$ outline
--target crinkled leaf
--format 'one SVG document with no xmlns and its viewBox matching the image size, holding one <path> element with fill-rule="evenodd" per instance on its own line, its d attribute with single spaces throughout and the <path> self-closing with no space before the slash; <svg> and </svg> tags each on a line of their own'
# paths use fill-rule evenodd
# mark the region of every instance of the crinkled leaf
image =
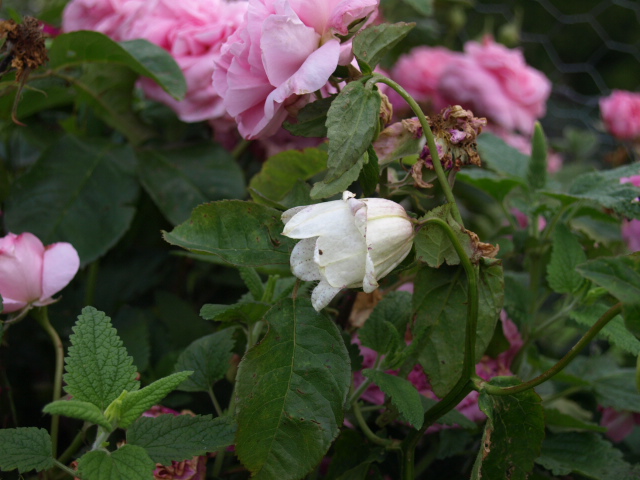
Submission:
<svg viewBox="0 0 640 480">
<path fill-rule="evenodd" d="M 27 428 L 0 429 L 0 471 L 10 471 L 16 469 L 21 473 L 33 470 L 39 471 L 52 468 L 54 465 L 54 460 L 52 456 L 52 448 L 51 439 L 48 432 L 44 429 L 40 429 L 35 427 L 25 427 Z"/>
<path fill-rule="evenodd" d="M 181 371 L 160 379 L 141 389 L 133 392 L 128 392 L 123 396 L 119 410 L 118 425 L 122 428 L 127 428 L 144 412 L 161 401 L 167 395 L 174 390 L 190 376 L 194 372 L 190 371 Z"/>
<path fill-rule="evenodd" d="M 410 292 L 396 291 L 388 294 L 378 303 L 370 316 L 358 332 L 358 337 L 363 345 L 374 350 L 383 355 L 393 351 L 396 348 L 404 344 L 404 335 L 407 326 L 411 318 L 412 309 L 411 300 L 412 296 Z"/>
<path fill-rule="evenodd" d="M 74 333 L 70 337 L 71 344 L 66 358 L 65 391 L 71 395 L 76 400 L 93 403 L 102 411 L 125 390 L 132 391 L 139 389 L 139 383 L 136 379 L 137 370 L 111 323 L 110 317 L 92 307 L 85 307 L 76 324 L 73 328 Z"/>
<path fill-rule="evenodd" d="M 72 399 L 70 400 L 59 400 L 48 404 L 43 408 L 43 412 L 52 415 L 62 415 L 68 417 L 80 419 L 101 426 L 108 431 L 112 431 L 112 425 L 106 418 L 98 407 L 92 403 Z"/>
<path fill-rule="evenodd" d="M 251 324 L 262 319 L 267 311 L 271 308 L 271 304 L 260 302 L 243 302 L 232 305 L 204 304 L 200 311 L 200 316 L 206 320 L 212 320 L 222 322 L 239 321 L 245 323 Z"/>
<path fill-rule="evenodd" d="M 327 161 L 327 153 L 319 149 L 309 148 L 302 151 L 291 150 L 280 153 L 268 159 L 263 165 L 261 171 L 252 178 L 249 185 L 249 191 L 255 202 L 273 207 L 288 208 L 312 203 L 308 187 L 303 192 L 299 182 L 305 182 L 326 169 Z"/>
<path fill-rule="evenodd" d="M 223 378 L 230 366 L 229 362 L 232 356 L 234 344 L 233 334 L 235 329 L 228 328 L 213 334 L 200 338 L 187 347 L 179 356 L 175 367 L 175 371 L 193 371 L 193 374 L 177 387 L 180 390 L 193 392 L 198 391 L 208 392 L 214 383 Z"/>
<path fill-rule="evenodd" d="M 187 220 L 195 207 L 209 201 L 235 198 L 239 199 L 245 197 L 245 185 L 242 171 L 230 153 L 218 145 L 209 142 L 202 144 L 174 149 L 146 150 L 138 153 L 139 164 L 138 173 L 142 184 L 160 210 L 173 225 L 177 225 Z"/>
<path fill-rule="evenodd" d="M 599 336 L 605 338 L 610 342 L 634 356 L 640 355 L 640 341 L 631 334 L 625 327 L 623 320 L 619 315 L 611 321 L 600 331 Z M 606 305 L 600 303 L 571 311 L 569 316 L 578 323 L 586 327 L 591 328 L 595 323 L 608 309 Z"/>
<path fill-rule="evenodd" d="M 265 292 L 265 289 L 262 280 L 256 270 L 252 268 L 248 267 L 239 267 L 238 271 L 243 281 L 249 290 L 254 299 L 261 300 Z"/>
<path fill-rule="evenodd" d="M 78 470 L 84 480 L 154 480 L 153 472 L 156 466 L 155 462 L 149 457 L 144 448 L 134 445 L 127 444 L 112 452 L 108 452 L 104 450 L 97 450 L 91 451 L 82 456 L 78 461 Z"/>
<path fill-rule="evenodd" d="M 221 449 L 233 444 L 237 426 L 234 420 L 229 417 L 220 417 L 213 419 L 209 416 L 198 416 L 165 414 L 157 417 L 141 417 L 133 423 L 127 431 L 127 444 L 134 445 L 144 448 L 153 461 L 165 465 L 170 465 L 172 461 L 181 461 Z"/>
<path fill-rule="evenodd" d="M 526 480 L 534 465 L 534 460 L 538 457 L 545 434 L 544 415 L 540 397 L 532 389 L 513 395 L 490 395 L 485 392 L 480 393 L 478 405 L 488 418 L 485 427 L 479 453 L 471 476 L 473 480 L 487 479 Z M 489 384 L 504 387 L 520 384 L 519 380 L 512 377 L 495 377 Z"/>
<path fill-rule="evenodd" d="M 348 354 L 339 332 L 334 323 L 314 310 L 308 299 L 284 299 L 273 307 L 265 318 L 269 326 L 268 334 L 245 355 L 239 367 L 236 388 L 238 429 L 236 451 L 241 461 L 252 473 L 255 479 L 293 480 L 303 477 L 318 464 L 337 435 L 343 423 L 343 407 L 350 385 L 350 368 Z"/>
<path fill-rule="evenodd" d="M 290 253 L 296 242 L 282 235 L 283 225 L 280 218 L 281 212 L 271 208 L 254 203 L 235 200 L 224 200 L 199 206 L 193 211 L 189 220 L 176 227 L 170 232 L 163 232 L 164 239 L 169 243 L 195 252 L 212 254 L 235 266 L 258 266 L 274 264 L 289 264 Z"/>
<path fill-rule="evenodd" d="M 294 135 L 305 137 L 327 137 L 327 132 L 326 121 L 329 108 L 336 95 L 334 95 L 317 100 L 304 106 L 298 113 L 296 123 L 284 122 L 283 127 Z"/>
<path fill-rule="evenodd" d="M 381 61 L 385 54 L 401 41 L 415 27 L 415 23 L 407 23 L 402 22 L 393 24 L 384 23 L 379 25 L 371 26 L 360 31 L 353 39 L 353 53 L 359 61 L 363 61 L 373 69 Z"/>
<path fill-rule="evenodd" d="M 403 378 L 385 373 L 377 370 L 365 369 L 362 374 L 373 381 L 387 396 L 391 397 L 391 402 L 408 422 L 416 429 L 421 428 L 424 420 L 423 415 L 424 413 L 420 394 L 411 382 Z"/>
<path fill-rule="evenodd" d="M 552 471 L 554 475 L 566 476 L 573 472 L 595 480 L 635 480 L 640 477 L 640 466 L 627 463 L 623 458 L 623 454 L 610 443 L 597 434 L 572 432 L 550 435 L 544 441 L 540 457 L 535 462 Z"/>
<path fill-rule="evenodd" d="M 165 91 L 177 99 L 183 98 L 187 89 L 186 82 L 180 68 L 170 54 L 162 48 L 145 40 L 139 39 L 120 43 L 116 43 L 107 36 L 94 31 L 78 31 L 59 35 L 54 39 L 48 52 L 49 60 L 48 68 L 57 69 L 78 66 L 88 62 L 123 65 L 131 69 L 140 75 L 146 76 L 157 82 Z"/>
<path fill-rule="evenodd" d="M 327 181 L 326 179 L 322 181 L 315 183 L 310 193 L 311 199 L 317 199 L 330 197 L 347 190 L 350 185 L 357 180 L 363 167 L 365 159 L 368 154 L 365 151 L 365 154 L 357 160 L 355 164 L 347 171 L 335 180 Z"/>
<path fill-rule="evenodd" d="M 62 241 L 70 242 L 79 253 L 82 264 L 86 264 L 105 254 L 127 231 L 135 213 L 134 203 L 138 194 L 138 187 L 131 171 L 135 161 L 131 148 L 95 139 L 87 140 L 65 135 L 47 150 L 29 171 L 16 180 L 6 204 L 5 215 L 5 227 L 10 231 L 17 232 L 28 231 L 36 235 L 46 244 Z"/>
<path fill-rule="evenodd" d="M 587 258 L 582 246 L 575 236 L 565 224 L 560 224 L 556 226 L 553 235 L 553 247 L 550 261 L 547 265 L 547 278 L 549 285 L 555 292 L 562 293 L 576 293 L 584 283 L 584 279 L 576 270 L 576 266 L 585 262 Z"/>
<path fill-rule="evenodd" d="M 329 169 L 323 182 L 328 183 L 334 181 L 357 165 L 372 142 L 377 131 L 381 99 L 379 93 L 372 89 L 366 89 L 361 82 L 355 81 L 346 85 L 328 109 L 327 122 L 329 145 L 327 166 Z"/>
</svg>

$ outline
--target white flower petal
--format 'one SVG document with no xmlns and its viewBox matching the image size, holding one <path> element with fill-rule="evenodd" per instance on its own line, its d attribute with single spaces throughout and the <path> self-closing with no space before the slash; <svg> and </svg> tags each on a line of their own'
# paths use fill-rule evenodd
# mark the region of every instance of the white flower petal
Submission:
<svg viewBox="0 0 640 480">
<path fill-rule="evenodd" d="M 362 282 L 364 293 L 370 293 L 377 289 L 379 285 L 377 281 L 375 271 L 374 264 L 370 255 L 367 252 L 366 256 L 365 267 L 365 274 Z"/>
<path fill-rule="evenodd" d="M 318 266 L 314 261 L 314 253 L 317 237 L 304 239 L 297 243 L 291 254 L 290 261 L 292 272 L 297 278 L 306 281 L 314 281 L 322 279 Z"/>
<path fill-rule="evenodd" d="M 340 292 L 341 288 L 333 287 L 323 280 L 313 289 L 311 300 L 312 300 L 312 305 L 316 311 L 320 311 L 329 304 L 334 297 Z"/>
<path fill-rule="evenodd" d="M 313 205 L 301 210 L 288 220 L 283 231 L 283 235 L 296 239 L 315 237 L 326 234 L 346 234 L 353 229 L 353 218 L 348 207 L 345 202 L 338 200 Z"/>
<path fill-rule="evenodd" d="M 354 227 L 355 233 L 347 238 L 335 236 L 322 236 L 318 238 L 314 255 L 315 263 L 319 265 L 321 273 L 328 283 L 333 286 L 341 288 L 355 284 L 359 285 L 362 281 L 365 270 L 365 266 L 366 246 L 358 231 Z"/>
<path fill-rule="evenodd" d="M 290 209 L 289 209 L 282 213 L 281 218 L 282 222 L 286 225 L 293 216 L 294 216 L 301 211 L 309 207 L 310 206 L 297 206 L 299 207 L 294 207 Z"/>
</svg>

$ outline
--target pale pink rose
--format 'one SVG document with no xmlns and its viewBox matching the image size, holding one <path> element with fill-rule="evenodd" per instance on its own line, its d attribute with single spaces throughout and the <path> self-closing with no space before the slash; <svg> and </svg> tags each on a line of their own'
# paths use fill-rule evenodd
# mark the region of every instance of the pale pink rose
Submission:
<svg viewBox="0 0 640 480">
<path fill-rule="evenodd" d="M 66 286 L 73 278 L 79 269 L 80 261 L 77 253 L 71 244 L 63 242 L 51 244 L 45 247 L 35 235 L 26 232 L 19 235 L 11 233 L 0 239 L 0 294 L 3 299 L 4 308 L 3 313 L 8 313 L 20 310 L 30 305 L 43 306 L 54 302 L 52 297 Z"/>
<path fill-rule="evenodd" d="M 640 93 L 636 93 L 620 90 L 614 90 L 611 95 L 600 100 L 600 111 L 607 130 L 614 136 L 620 139 L 629 140 L 640 140 Z"/>
<path fill-rule="evenodd" d="M 128 19 L 144 4 L 144 0 L 71 0 L 66 6 L 63 12 L 62 23 L 62 31 L 67 32 L 82 30 L 93 30 L 104 34 L 116 41 L 124 40 L 128 30 Z"/>
<path fill-rule="evenodd" d="M 191 122 L 221 118 L 225 113 L 224 106 L 211 81 L 214 69 L 214 58 L 218 55 L 223 44 L 235 31 L 242 22 L 248 4 L 244 1 L 206 0 L 183 0 L 176 2 L 169 0 L 148 0 L 129 21 L 128 39 L 143 38 L 161 47 L 170 53 L 182 70 L 187 83 L 187 93 L 184 99 L 180 101 L 174 99 L 152 80 L 147 78 L 141 78 L 140 84 L 148 97 L 165 104 L 174 110 L 182 121 Z"/>
<path fill-rule="evenodd" d="M 631 434 L 636 425 L 640 424 L 640 414 L 627 411 L 619 411 L 610 407 L 602 408 L 602 416 L 600 422 L 601 426 L 608 428 L 606 435 L 615 442 L 620 442 L 629 435 Z"/>
<path fill-rule="evenodd" d="M 633 252 L 640 251 L 640 220 L 633 219 L 628 221 L 623 221 L 622 228 L 622 238 L 626 241 L 628 249 Z"/>
<path fill-rule="evenodd" d="M 509 130 L 530 134 L 533 130 L 535 121 L 546 113 L 546 103 L 551 90 L 551 83 L 541 72 L 527 65 L 521 51 L 507 48 L 493 41 L 488 35 L 481 43 L 471 41 L 464 44 L 465 55 L 453 59 L 441 73 L 438 88 L 445 101 L 451 104 L 459 104 L 466 108 L 471 109 L 476 116 L 483 116 L 500 126 Z"/>
<path fill-rule="evenodd" d="M 221 55 L 216 61 L 213 77 L 214 86 L 224 101 L 224 105 L 229 114 L 235 118 L 241 135 L 248 139 L 264 138 L 275 133 L 289 113 L 288 109 L 298 109 L 308 101 L 309 95 L 323 87 L 337 66 L 351 61 L 347 44 L 342 45 L 336 35 L 348 34 L 348 25 L 358 19 L 375 14 L 379 0 L 327 0 L 320 2 L 313 0 L 250 0 L 244 23 L 231 37 L 222 48 Z"/>
<path fill-rule="evenodd" d="M 438 88 L 442 74 L 452 60 L 461 56 L 459 52 L 454 52 L 443 47 L 436 47 L 420 46 L 413 49 L 407 54 L 400 57 L 391 72 L 391 78 L 398 83 L 417 101 L 421 103 L 429 103 L 434 111 L 439 111 L 449 105 L 442 96 Z M 395 108 L 400 109 L 409 108 L 405 101 L 394 91 L 389 96 Z"/>
</svg>

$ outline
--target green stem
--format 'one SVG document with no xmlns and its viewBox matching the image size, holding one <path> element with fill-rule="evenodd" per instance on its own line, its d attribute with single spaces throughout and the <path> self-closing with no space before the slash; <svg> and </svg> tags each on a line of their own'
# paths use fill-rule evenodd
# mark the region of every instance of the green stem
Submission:
<svg viewBox="0 0 640 480">
<path fill-rule="evenodd" d="M 83 427 L 76 435 L 69 446 L 67 448 L 60 456 L 58 460 L 60 463 L 65 464 L 70 460 L 73 455 L 80 447 L 83 443 L 85 439 L 86 432 L 90 425 L 91 424 L 86 423 Z"/>
<path fill-rule="evenodd" d="M 58 468 L 68 474 L 73 478 L 81 478 L 78 473 L 57 460 L 54 459 L 53 461 L 57 468 Z"/>
<path fill-rule="evenodd" d="M 49 320 L 47 306 L 40 307 L 33 311 L 34 316 L 38 322 L 49 335 L 55 350 L 55 371 L 54 376 L 52 401 L 58 401 L 61 397 L 62 379 L 64 363 L 64 349 L 63 344 L 55 329 L 54 329 Z M 52 415 L 51 424 L 51 429 L 52 453 L 53 457 L 57 457 L 57 446 L 59 422 L 59 415 Z"/>
<path fill-rule="evenodd" d="M 398 84 L 392 80 L 379 74 L 373 74 L 371 81 L 375 83 L 383 83 L 389 86 L 397 92 L 409 105 L 419 120 L 428 144 L 433 161 L 434 169 L 440 184 L 448 203 L 452 204 L 452 214 L 455 220 L 462 226 L 463 222 L 447 177 L 442 166 L 434 136 L 429 124 L 423 111 L 411 95 Z"/>
<path fill-rule="evenodd" d="M 217 414 L 219 417 L 223 416 L 223 411 L 215 395 L 211 386 L 210 385 L 208 392 L 213 404 Z"/>
<path fill-rule="evenodd" d="M 97 285 L 97 280 L 99 268 L 99 261 L 97 260 L 90 264 L 88 272 L 88 276 L 86 284 L 85 297 L 85 305 L 90 306 L 94 305 L 96 287 Z"/>
<path fill-rule="evenodd" d="M 232 155 L 236 160 L 244 153 L 251 143 L 251 141 L 244 139 L 242 139 L 234 148 L 232 152 Z"/>
<path fill-rule="evenodd" d="M 213 471 L 213 475 L 216 479 L 217 478 L 219 477 L 224 463 L 225 453 L 226 448 L 221 448 L 221 449 L 217 451 L 214 463 Z"/>
<path fill-rule="evenodd" d="M 384 439 L 378 436 L 370 429 L 363 416 L 358 402 L 357 400 L 351 403 L 351 406 L 359 426 L 362 430 L 366 437 L 373 443 L 377 445 L 383 446 L 390 449 L 398 449 L 399 445 L 396 440 L 388 439 Z"/>
<path fill-rule="evenodd" d="M 534 379 L 512 387 L 499 387 L 482 382 L 477 386 L 481 389 L 492 395 L 510 395 L 519 393 L 530 389 L 546 381 L 564 369 L 580 352 L 583 348 L 587 346 L 600 331 L 606 325 L 622 311 L 622 304 L 618 303 L 605 312 L 598 320 L 572 348 L 569 352 L 552 367 Z"/>
<path fill-rule="evenodd" d="M 372 381 L 370 378 L 366 378 L 359 386 L 349 398 L 349 403 L 351 404 L 355 401 L 357 401 L 360 397 L 372 383 Z M 382 356 L 378 355 L 376 359 L 372 368 L 375 370 L 381 370 L 383 367 L 383 360 Z"/>
</svg>

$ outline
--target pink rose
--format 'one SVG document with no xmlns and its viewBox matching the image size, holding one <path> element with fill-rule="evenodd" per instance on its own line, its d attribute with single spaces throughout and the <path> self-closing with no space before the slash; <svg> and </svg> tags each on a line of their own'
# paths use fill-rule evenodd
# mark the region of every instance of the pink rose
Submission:
<svg viewBox="0 0 640 480">
<path fill-rule="evenodd" d="M 611 95 L 600 100 L 600 111 L 607 130 L 614 136 L 620 139 L 629 140 L 640 140 L 640 93 L 635 93 L 619 90 L 614 90 Z"/>
<path fill-rule="evenodd" d="M 309 95 L 324 86 L 338 64 L 346 64 L 352 59 L 336 35 L 347 35 L 349 24 L 376 12 L 378 0 L 327 0 L 320 2 L 313 0 L 250 0 L 244 23 L 231 37 L 222 48 L 220 57 L 216 59 L 213 80 L 214 87 L 223 99 L 225 108 L 236 120 L 241 135 L 248 139 L 264 138 L 275 133 L 286 117 L 290 108 L 297 109 L 308 101 Z"/>
<path fill-rule="evenodd" d="M 621 177 L 620 180 L 620 184 L 624 184 L 629 183 L 636 187 L 640 187 L 640 175 L 633 175 L 629 177 Z"/>
<path fill-rule="evenodd" d="M 446 68 L 455 58 L 462 57 L 460 53 L 454 52 L 442 47 L 433 47 L 421 46 L 413 49 L 406 55 L 401 56 L 391 72 L 391 78 L 397 82 L 417 101 L 421 103 L 430 103 L 434 111 L 439 111 L 449 105 L 442 96 L 438 88 L 442 74 Z M 408 105 L 395 91 L 389 95 L 395 109 L 408 109 Z"/>
<path fill-rule="evenodd" d="M 71 0 L 66 6 L 63 12 L 62 25 L 62 31 L 67 32 L 82 30 L 93 30 L 104 34 L 116 41 L 124 40 L 128 29 L 128 19 L 144 4 L 144 0 Z"/>
<path fill-rule="evenodd" d="M 622 237 L 626 242 L 629 250 L 633 252 L 640 251 L 640 220 L 633 219 L 628 221 L 624 221 L 622 225 Z"/>
<path fill-rule="evenodd" d="M 445 101 L 451 104 L 459 104 L 472 110 L 475 115 L 486 117 L 507 130 L 513 131 L 518 130 L 529 135 L 533 130 L 535 121 L 545 115 L 547 100 L 551 90 L 551 82 L 540 72 L 527 65 L 520 50 L 512 50 L 493 41 L 492 37 L 485 37 L 482 44 L 468 41 L 465 45 L 465 55 L 453 59 L 441 73 L 438 88 Z"/>
<path fill-rule="evenodd" d="M 54 302 L 52 296 L 57 293 L 71 281 L 79 269 L 80 261 L 77 253 L 71 244 L 63 242 L 51 244 L 45 247 L 35 235 L 26 232 L 19 235 L 11 233 L 0 239 L 0 294 L 3 299 L 4 308 L 3 313 L 8 313 L 20 310 L 30 305 L 43 306 Z"/>
<path fill-rule="evenodd" d="M 640 413 L 635 413 L 627 411 L 619 411 L 610 407 L 602 408 L 602 418 L 601 416 L 600 424 L 608 429 L 606 435 L 615 442 L 620 442 L 629 435 L 631 434 L 636 425 L 640 424 Z"/>
</svg>

